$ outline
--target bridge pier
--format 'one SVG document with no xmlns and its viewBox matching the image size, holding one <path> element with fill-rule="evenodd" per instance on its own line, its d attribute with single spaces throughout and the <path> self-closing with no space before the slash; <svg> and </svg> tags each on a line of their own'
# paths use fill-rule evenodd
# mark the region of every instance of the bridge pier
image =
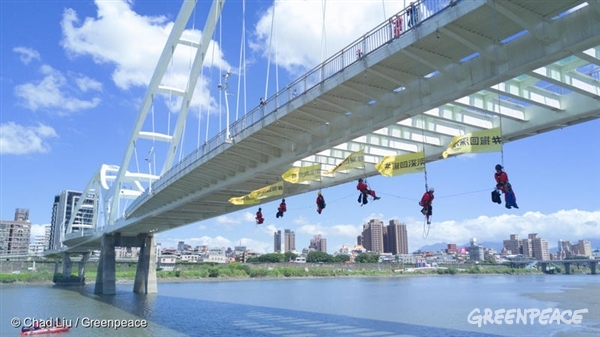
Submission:
<svg viewBox="0 0 600 337">
<path fill-rule="evenodd" d="M 73 264 L 70 258 L 70 254 L 68 253 L 62 253 L 62 274 L 64 278 L 68 278 L 71 276 L 72 272 L 72 268 Z"/>
<path fill-rule="evenodd" d="M 114 295 L 116 292 L 116 278 L 115 271 L 116 267 L 115 240 L 115 235 L 105 234 L 102 237 L 101 247 L 94 293 L 106 295 Z"/>
<path fill-rule="evenodd" d="M 567 262 L 563 263 L 563 264 L 565 268 L 565 274 L 571 274 L 571 264 L 572 263 Z"/>
<path fill-rule="evenodd" d="M 591 274 L 594 275 L 597 273 L 597 264 L 599 263 L 592 261 L 590 263 Z"/>
<path fill-rule="evenodd" d="M 85 266 L 90 256 L 90 252 L 86 252 L 88 253 L 83 253 L 81 259 L 78 264 L 78 276 L 83 284 L 84 282 L 85 284 Z"/>
<path fill-rule="evenodd" d="M 153 293 L 157 293 L 156 262 L 156 255 L 154 247 L 154 239 L 153 235 L 144 234 L 140 236 L 140 246 L 141 246 L 134 283 L 134 293 L 142 293 L 146 294 Z"/>
<path fill-rule="evenodd" d="M 541 264 L 541 268 L 543 273 L 547 273 L 547 268 L 548 264 L 546 263 L 539 263 Z"/>
</svg>

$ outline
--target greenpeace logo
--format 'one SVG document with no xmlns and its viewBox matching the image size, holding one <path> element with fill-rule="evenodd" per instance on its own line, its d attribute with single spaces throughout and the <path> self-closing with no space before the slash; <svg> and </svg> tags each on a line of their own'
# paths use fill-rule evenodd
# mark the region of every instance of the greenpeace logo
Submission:
<svg viewBox="0 0 600 337">
<path fill-rule="evenodd" d="M 509 325 L 516 324 L 531 325 L 538 324 L 542 325 L 553 324 L 581 324 L 583 318 L 581 314 L 588 313 L 588 309 L 570 310 L 564 310 L 549 308 L 541 310 L 536 308 L 524 309 L 501 309 L 493 310 L 489 308 L 483 309 L 483 315 L 479 308 L 474 308 L 468 316 L 467 321 L 471 324 L 478 325 L 478 327 L 488 324 L 493 324 L 500 325 L 505 324 Z"/>
</svg>

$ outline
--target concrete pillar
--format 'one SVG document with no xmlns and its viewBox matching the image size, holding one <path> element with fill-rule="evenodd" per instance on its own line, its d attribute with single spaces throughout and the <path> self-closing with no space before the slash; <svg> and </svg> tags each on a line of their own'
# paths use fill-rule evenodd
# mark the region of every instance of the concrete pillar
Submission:
<svg viewBox="0 0 600 337">
<path fill-rule="evenodd" d="M 70 258 L 70 254 L 63 251 L 62 256 L 62 272 L 63 278 L 67 279 L 70 278 L 72 271 L 72 266 L 73 264 Z"/>
<path fill-rule="evenodd" d="M 81 259 L 78 264 L 78 275 L 82 283 L 85 283 L 85 265 L 89 259 L 90 255 L 90 252 L 86 253 L 83 253 Z"/>
<path fill-rule="evenodd" d="M 141 247 L 137 267 L 134 284 L 134 293 L 142 293 L 146 294 L 157 293 L 156 262 L 156 256 L 154 244 L 155 241 L 153 235 L 144 234 L 140 236 Z"/>
<path fill-rule="evenodd" d="M 565 274 L 571 274 L 571 264 L 572 263 L 566 262 L 564 263 L 563 263 L 565 270 Z"/>
<path fill-rule="evenodd" d="M 541 263 L 542 271 L 543 273 L 547 273 L 547 263 Z"/>
<path fill-rule="evenodd" d="M 597 266 L 597 262 L 590 262 L 591 274 L 594 275 L 597 273 L 596 270 Z"/>
<path fill-rule="evenodd" d="M 97 294 L 112 295 L 116 294 L 116 278 L 115 271 L 116 267 L 115 252 L 115 236 L 113 235 L 104 234 L 102 238 L 99 263 L 94 292 Z"/>
</svg>

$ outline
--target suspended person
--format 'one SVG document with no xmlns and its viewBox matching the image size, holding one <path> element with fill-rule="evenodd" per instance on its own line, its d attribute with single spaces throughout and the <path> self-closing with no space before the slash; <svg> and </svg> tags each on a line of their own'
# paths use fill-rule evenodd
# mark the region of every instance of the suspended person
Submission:
<svg viewBox="0 0 600 337">
<path fill-rule="evenodd" d="M 320 215 L 322 211 L 326 206 L 324 198 L 319 190 L 318 195 L 316 199 L 317 209 L 317 211 Z"/>
<path fill-rule="evenodd" d="M 356 187 L 361 193 L 359 195 L 358 202 L 363 204 L 362 205 L 369 203 L 368 202 L 367 197 L 368 195 L 372 196 L 374 200 L 378 200 L 381 198 L 376 196 L 376 192 L 375 191 L 368 188 L 368 186 L 365 181 L 361 178 L 360 178 Z"/>
<path fill-rule="evenodd" d="M 264 220 L 262 213 L 262 209 L 260 207 L 256 213 L 256 217 L 255 217 L 257 225 L 258 224 L 263 224 Z"/>
<path fill-rule="evenodd" d="M 423 195 L 419 204 L 422 208 L 421 213 L 426 216 L 427 224 L 431 224 L 430 218 L 432 214 L 432 202 L 434 199 L 434 188 L 429 188 Z"/>
<path fill-rule="evenodd" d="M 508 179 L 507 173 L 503 171 L 503 167 L 499 163 L 495 167 L 496 172 L 494 176 L 496 183 L 496 191 L 504 193 L 505 197 L 505 207 L 509 209 L 513 207 L 518 209 L 519 208 L 516 203 L 516 196 Z M 497 195 L 498 200 L 500 195 Z"/>
<path fill-rule="evenodd" d="M 285 200 L 286 199 L 282 199 L 282 201 L 279 206 L 278 209 L 278 211 L 276 215 L 276 218 L 283 217 L 285 212 L 287 211 Z"/>
</svg>

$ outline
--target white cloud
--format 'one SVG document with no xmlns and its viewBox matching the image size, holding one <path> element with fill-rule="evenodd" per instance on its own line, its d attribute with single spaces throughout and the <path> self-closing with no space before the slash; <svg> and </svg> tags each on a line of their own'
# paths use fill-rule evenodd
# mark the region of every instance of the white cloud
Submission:
<svg viewBox="0 0 600 337">
<path fill-rule="evenodd" d="M 82 92 L 86 92 L 90 90 L 101 91 L 102 89 L 102 85 L 101 83 L 86 76 L 81 76 L 83 77 L 76 78 L 75 81 L 78 87 Z"/>
<path fill-rule="evenodd" d="M 147 86 L 154 72 L 162 51 L 173 26 L 164 16 L 145 16 L 135 13 L 131 8 L 131 4 L 125 1 L 95 1 L 97 8 L 97 17 L 80 20 L 73 9 L 65 9 L 61 24 L 63 33 L 62 46 L 72 56 L 90 56 L 95 63 L 114 65 L 112 79 L 118 87 L 126 90 L 133 86 Z M 178 44 L 161 85 L 182 89 L 186 87 L 191 64 L 195 49 Z M 208 88 L 212 86 L 208 77 L 203 76 L 198 82 L 191 105 L 196 106 L 201 104 L 210 112 L 216 111 L 218 106 L 210 95 Z M 224 59 L 220 46 L 214 41 L 210 42 L 203 65 L 227 70 L 230 66 Z M 197 30 L 187 30 L 181 35 L 185 40 L 200 41 L 201 32 Z M 178 98 L 169 104 L 170 111 L 175 111 L 182 99 Z"/>
<path fill-rule="evenodd" d="M 355 225 L 345 224 L 325 225 L 321 223 L 312 224 L 302 216 L 293 220 L 294 226 L 284 226 L 296 232 L 296 248 L 300 251 L 307 246 L 310 239 L 315 235 L 320 234 L 328 241 L 328 253 L 332 254 L 345 244 L 355 245 L 357 236 L 362 232 L 362 224 L 374 218 L 381 220 L 385 225 L 389 225 L 389 220 L 396 219 L 407 225 L 409 252 L 415 251 L 421 247 L 441 242 L 452 243 L 459 245 L 468 243 L 471 238 L 476 237 L 478 242 L 495 242 L 501 244 L 503 240 L 509 239 L 510 234 L 518 234 L 520 238 L 527 238 L 527 234 L 534 233 L 547 240 L 551 248 L 556 246 L 559 239 L 568 240 L 575 242 L 581 239 L 594 238 L 600 239 L 600 211 L 583 211 L 575 210 L 563 210 L 549 214 L 543 214 L 539 212 L 528 212 L 520 216 L 507 214 L 493 217 L 481 216 L 477 218 L 460 221 L 452 221 L 436 222 L 432 223 L 428 237 L 423 238 L 423 220 L 412 217 L 401 218 L 387 218 L 380 214 L 376 216 L 367 218 L 363 223 Z M 204 236 L 197 238 L 187 238 L 183 239 L 171 238 L 161 239 L 156 242 L 163 242 L 163 247 L 176 247 L 178 241 L 182 241 L 193 246 L 206 244 L 212 247 L 232 247 L 241 245 L 260 253 L 268 253 L 273 252 L 273 234 L 279 229 L 274 224 L 254 226 L 253 238 L 248 238 L 248 234 L 241 238 L 236 238 L 231 235 L 214 237 Z"/>
<path fill-rule="evenodd" d="M 41 124 L 34 126 L 27 127 L 16 124 L 13 122 L 0 124 L 0 154 L 15 154 L 17 155 L 33 153 L 44 153 L 50 151 L 49 139 L 58 137 L 57 133 L 52 127 Z"/>
<path fill-rule="evenodd" d="M 164 238 L 159 234 L 156 241 L 161 243 L 162 248 L 176 248 L 179 241 L 183 241 L 193 247 L 204 245 L 206 245 L 211 248 L 225 247 L 225 249 L 237 246 L 244 246 L 251 250 L 261 253 L 261 254 L 273 252 L 273 240 L 266 242 L 244 237 L 233 241 L 222 236 L 211 237 L 209 236 L 205 236 L 194 238 Z"/>
<path fill-rule="evenodd" d="M 33 49 L 24 47 L 14 47 L 13 51 L 20 54 L 20 59 L 24 64 L 28 64 L 33 60 L 40 60 L 40 56 L 39 52 Z"/>
<path fill-rule="evenodd" d="M 100 102 L 100 98 L 95 97 L 88 101 L 75 98 L 74 95 L 78 94 L 74 89 L 69 86 L 69 82 L 65 76 L 59 71 L 47 65 L 41 65 L 40 70 L 44 77 L 43 79 L 37 82 L 31 82 L 19 85 L 15 87 L 15 95 L 24 100 L 24 105 L 31 110 L 35 111 L 41 108 L 51 109 L 55 109 L 58 114 L 62 114 L 66 111 L 73 112 L 96 107 Z M 83 82 L 97 87 L 97 82 L 84 78 Z"/>
<path fill-rule="evenodd" d="M 36 236 L 43 236 L 45 235 L 46 227 L 48 225 L 37 225 L 33 224 L 35 225 L 31 225 L 30 232 L 31 239 L 32 239 Z"/>
<path fill-rule="evenodd" d="M 323 3 L 319 1 L 303 0 L 305 1 L 276 1 L 260 18 L 254 28 L 253 39 L 250 45 L 252 49 L 267 58 L 271 53 L 271 61 L 276 62 L 285 69 L 297 75 L 315 66 L 328 57 L 339 51 L 361 36 L 389 18 L 393 14 L 399 12 L 405 4 L 401 1 L 385 1 L 385 12 L 381 1 L 352 1 L 351 5 L 346 1 L 331 1 L 326 3 L 325 12 L 325 30 L 323 30 Z M 276 12 L 273 19 L 273 7 Z"/>
<path fill-rule="evenodd" d="M 219 224 L 231 225 L 232 224 L 240 224 L 241 222 L 240 220 L 232 218 L 232 217 L 225 215 L 223 215 L 216 218 L 216 222 Z"/>
<path fill-rule="evenodd" d="M 480 242 L 501 242 L 508 239 L 510 234 L 518 234 L 520 238 L 526 238 L 529 233 L 538 233 L 540 237 L 548 240 L 550 247 L 555 247 L 559 239 L 575 241 L 586 238 L 600 238 L 600 211 L 582 211 L 575 209 L 573 210 L 563 210 L 549 214 L 543 214 L 539 212 L 528 212 L 520 216 L 506 214 L 494 217 L 481 216 L 477 218 L 459 222 L 453 221 L 435 222 L 435 217 L 430 229 L 429 235 L 426 239 L 422 238 L 423 225 L 422 220 L 410 219 L 405 219 L 408 229 L 409 245 L 413 251 L 422 246 L 439 242 L 455 243 L 460 245 L 468 242 L 470 238 L 475 237 Z"/>
</svg>

